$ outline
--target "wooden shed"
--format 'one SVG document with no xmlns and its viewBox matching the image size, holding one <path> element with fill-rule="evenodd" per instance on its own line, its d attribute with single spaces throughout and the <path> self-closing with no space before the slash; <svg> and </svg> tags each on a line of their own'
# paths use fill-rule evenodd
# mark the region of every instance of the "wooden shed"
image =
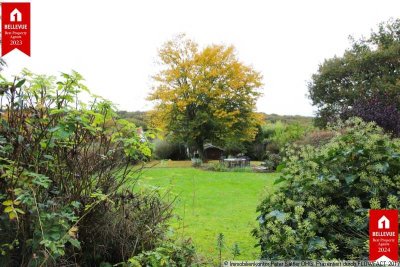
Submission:
<svg viewBox="0 0 400 267">
<path fill-rule="evenodd" d="M 223 155 L 224 151 L 222 148 L 215 146 L 211 144 L 207 144 L 205 145 L 204 146 L 204 153 L 205 159 L 210 160 L 219 160 Z"/>
</svg>

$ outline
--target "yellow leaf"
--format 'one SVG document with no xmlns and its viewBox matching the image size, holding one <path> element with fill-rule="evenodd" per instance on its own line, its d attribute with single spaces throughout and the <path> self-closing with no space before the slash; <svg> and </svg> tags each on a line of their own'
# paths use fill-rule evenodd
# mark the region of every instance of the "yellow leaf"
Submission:
<svg viewBox="0 0 400 267">
<path fill-rule="evenodd" d="M 14 211 L 12 212 L 10 212 L 9 215 L 9 219 L 12 220 L 16 218 L 17 217 L 17 213 Z"/>
<path fill-rule="evenodd" d="M 5 213 L 9 213 L 13 211 L 13 207 L 11 206 L 7 206 L 4 210 Z"/>
<path fill-rule="evenodd" d="M 70 228 L 68 232 L 69 236 L 73 237 L 75 238 L 78 231 L 78 227 L 76 226 L 74 226 Z"/>
<path fill-rule="evenodd" d="M 10 206 L 14 203 L 13 202 L 12 200 L 7 200 L 2 203 L 2 204 L 6 206 Z"/>
</svg>

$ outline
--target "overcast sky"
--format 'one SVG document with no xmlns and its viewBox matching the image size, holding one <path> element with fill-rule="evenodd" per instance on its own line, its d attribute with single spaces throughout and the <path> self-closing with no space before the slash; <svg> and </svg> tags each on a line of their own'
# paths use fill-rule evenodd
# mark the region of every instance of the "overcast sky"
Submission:
<svg viewBox="0 0 400 267">
<path fill-rule="evenodd" d="M 400 17 L 400 1 L 378 0 L 317 1 L 217 0 L 191 0 L 93 1 L 63 0 L 31 0 L 32 39 L 31 58 L 15 50 L 4 57 L 8 65 L 4 73 L 8 76 L 15 74 L 25 67 L 36 73 L 56 74 L 74 69 L 82 74 L 92 92 L 109 99 L 118 104 L 120 109 L 131 110 L 148 110 L 152 106 L 145 99 L 151 87 L 151 77 L 157 70 L 157 50 L 163 43 L 179 33 L 185 33 L 202 46 L 209 44 L 232 44 L 236 47 L 239 58 L 262 73 L 264 77 L 263 97 L 259 100 L 257 106 L 258 110 L 266 113 L 312 115 L 314 111 L 307 96 L 307 82 L 323 60 L 342 53 L 349 45 L 348 36 L 353 35 L 357 37 L 368 34 L 379 22 L 387 20 L 391 17 Z"/>
</svg>

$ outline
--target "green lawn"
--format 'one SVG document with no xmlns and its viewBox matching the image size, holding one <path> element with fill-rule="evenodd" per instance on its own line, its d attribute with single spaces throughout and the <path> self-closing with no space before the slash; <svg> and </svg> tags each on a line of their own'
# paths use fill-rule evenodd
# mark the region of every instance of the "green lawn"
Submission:
<svg viewBox="0 0 400 267">
<path fill-rule="evenodd" d="M 236 241 L 239 245 L 242 254 L 238 259 L 254 259 L 258 257 L 258 248 L 253 248 L 256 241 L 251 235 L 251 230 L 257 225 L 256 218 L 256 208 L 263 196 L 272 190 L 276 174 L 241 172 L 212 172 L 188 167 L 184 163 L 183 167 L 169 167 L 164 164 L 145 170 L 138 183 L 139 187 L 154 186 L 171 190 L 171 197 L 178 196 L 175 206 L 175 213 L 180 217 L 173 220 L 172 224 L 178 237 L 191 237 L 199 253 L 209 259 L 217 259 L 216 238 L 219 233 L 223 233 L 225 237 L 226 248 L 224 254 L 224 259 L 232 259 L 231 248 Z"/>
</svg>

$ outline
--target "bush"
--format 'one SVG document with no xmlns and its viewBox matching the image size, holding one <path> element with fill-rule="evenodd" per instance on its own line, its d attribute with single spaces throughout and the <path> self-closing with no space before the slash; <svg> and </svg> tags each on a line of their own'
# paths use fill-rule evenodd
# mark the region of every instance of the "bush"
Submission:
<svg viewBox="0 0 400 267">
<path fill-rule="evenodd" d="M 269 153 L 267 152 L 266 156 L 266 160 L 264 161 L 264 165 L 267 169 L 267 171 L 276 171 L 277 168 L 279 164 L 281 164 L 282 159 L 280 155 L 279 154 Z"/>
<path fill-rule="evenodd" d="M 207 170 L 212 171 L 223 172 L 228 171 L 228 169 L 225 165 L 225 164 L 219 162 L 217 163 L 206 164 L 205 167 Z"/>
<path fill-rule="evenodd" d="M 160 159 L 182 160 L 183 160 L 187 159 L 186 150 L 184 146 L 182 144 L 172 143 L 165 140 L 159 140 L 159 139 L 154 142 L 154 152 L 155 158 Z"/>
<path fill-rule="evenodd" d="M 301 139 L 295 142 L 295 144 L 300 145 L 321 146 L 329 142 L 329 140 L 333 138 L 335 136 L 335 132 L 327 130 L 317 130 L 312 132 L 311 132 L 305 136 Z"/>
<path fill-rule="evenodd" d="M 103 261 L 114 263 L 128 260 L 129 258 L 142 252 L 154 249 L 160 241 L 164 239 L 168 226 L 166 222 L 172 217 L 172 209 L 170 203 L 163 202 L 157 191 L 146 191 L 140 194 L 134 194 L 129 191 L 115 195 L 109 202 L 102 203 L 96 207 L 84 218 L 80 224 L 80 234 L 79 238 L 83 244 L 83 257 L 81 260 L 84 266 L 97 266 Z"/>
<path fill-rule="evenodd" d="M 127 267 L 156 266 L 163 267 L 182 267 L 195 266 L 196 255 L 194 247 L 190 239 L 179 243 L 173 241 L 160 243 L 159 246 L 152 250 L 143 252 L 136 256 L 130 259 L 127 264 L 124 265 Z"/>
<path fill-rule="evenodd" d="M 376 93 L 369 98 L 365 99 L 361 98 L 356 100 L 351 109 L 347 109 L 342 115 L 343 118 L 346 118 L 356 116 L 361 118 L 365 121 L 370 122 L 374 122 L 381 127 L 387 132 L 392 134 L 395 136 L 400 137 L 400 94 L 397 90 L 395 93 L 383 92 Z"/>
<path fill-rule="evenodd" d="M 285 162 L 286 166 L 278 182 L 284 182 L 277 191 L 267 197 L 258 208 L 260 214 L 258 218 L 260 224 L 258 229 L 254 230 L 253 234 L 258 238 L 263 258 L 270 259 L 368 259 L 368 213 L 369 209 L 400 209 L 400 203 L 398 197 L 400 193 L 400 139 L 392 139 L 373 123 L 366 123 L 359 119 L 352 119 L 344 123 L 340 123 L 334 130 L 336 134 L 328 143 L 320 147 L 307 146 L 288 150 Z"/>
<path fill-rule="evenodd" d="M 117 117 L 112 104 L 108 101 L 94 98 L 90 104 L 80 103 L 79 98 L 82 93 L 89 93 L 85 86 L 81 84 L 82 77 L 78 73 L 64 74 L 56 83 L 56 78 L 42 75 L 36 75 L 24 70 L 21 78 L 16 78 L 15 82 L 9 82 L 1 78 L 0 85 L 1 108 L 0 119 L 0 200 L 2 207 L 0 214 L 0 266 L 60 266 L 81 265 L 86 259 L 96 255 L 108 259 L 107 253 L 111 253 L 116 262 L 122 261 L 127 254 L 154 247 L 155 239 L 161 236 L 165 229 L 163 220 L 168 218 L 169 210 L 155 197 L 135 195 L 131 193 L 132 197 L 119 193 L 128 180 L 137 177 L 137 168 L 133 166 L 132 162 L 147 160 L 151 155 L 149 144 L 138 135 L 135 125 Z"/>
<path fill-rule="evenodd" d="M 253 171 L 251 167 L 248 166 L 244 167 L 234 167 L 230 168 L 225 165 L 226 164 L 220 163 L 213 163 L 209 164 L 202 165 L 206 170 L 220 172 L 251 172 Z"/>
<path fill-rule="evenodd" d="M 203 163 L 203 161 L 199 158 L 193 158 L 191 159 L 192 165 L 192 167 L 201 167 Z"/>
</svg>

